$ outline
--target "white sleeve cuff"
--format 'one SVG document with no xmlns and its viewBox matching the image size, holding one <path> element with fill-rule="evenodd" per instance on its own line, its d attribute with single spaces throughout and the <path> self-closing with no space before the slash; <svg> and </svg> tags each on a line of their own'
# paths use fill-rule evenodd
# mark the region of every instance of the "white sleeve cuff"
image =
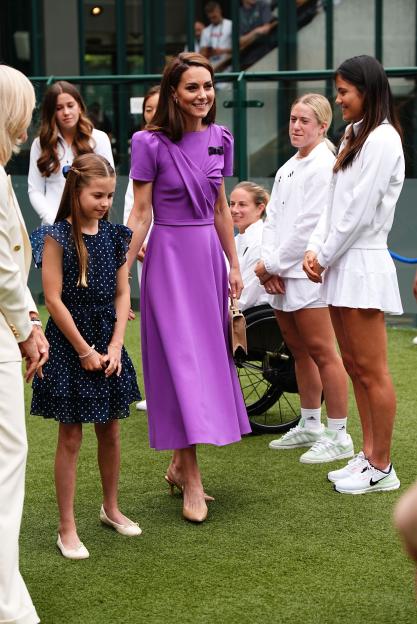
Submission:
<svg viewBox="0 0 417 624">
<path fill-rule="evenodd" d="M 318 263 L 321 264 L 319 265 L 325 269 L 327 268 L 326 261 L 322 254 L 320 253 L 318 253 L 316 258 Z"/>
<path fill-rule="evenodd" d="M 279 264 L 278 262 L 274 262 L 267 260 L 263 259 L 264 265 L 267 272 L 272 275 L 278 275 L 279 273 Z"/>
<path fill-rule="evenodd" d="M 317 245 L 313 243 L 309 242 L 306 248 L 305 252 L 310 251 L 311 251 L 317 255 L 318 255 L 320 251 L 320 247 Z"/>
</svg>

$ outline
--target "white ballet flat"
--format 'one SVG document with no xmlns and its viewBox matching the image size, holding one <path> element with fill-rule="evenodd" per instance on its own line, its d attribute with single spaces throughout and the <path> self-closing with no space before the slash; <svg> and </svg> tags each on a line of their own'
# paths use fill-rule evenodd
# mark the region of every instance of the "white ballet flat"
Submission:
<svg viewBox="0 0 417 624">
<path fill-rule="evenodd" d="M 102 504 L 100 511 L 100 520 L 102 523 L 112 527 L 119 533 L 125 536 L 137 536 L 141 535 L 142 531 L 138 524 L 130 520 L 129 519 L 128 524 L 122 525 L 115 522 L 110 519 L 107 515 Z"/>
<path fill-rule="evenodd" d="M 136 409 L 139 411 L 147 411 L 147 405 L 146 400 L 142 400 L 136 403 Z"/>
<path fill-rule="evenodd" d="M 89 558 L 89 552 L 81 541 L 79 547 L 75 549 L 69 549 L 64 546 L 62 542 L 60 534 L 58 532 L 57 545 L 61 553 L 65 558 L 74 560 L 78 560 L 85 559 Z"/>
</svg>

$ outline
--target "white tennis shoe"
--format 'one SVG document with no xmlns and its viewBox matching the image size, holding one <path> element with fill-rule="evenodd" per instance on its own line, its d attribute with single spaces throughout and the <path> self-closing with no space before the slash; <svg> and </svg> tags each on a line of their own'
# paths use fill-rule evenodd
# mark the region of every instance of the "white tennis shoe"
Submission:
<svg viewBox="0 0 417 624">
<path fill-rule="evenodd" d="M 389 471 L 383 471 L 373 466 L 367 461 L 367 465 L 358 473 L 336 482 L 334 486 L 336 491 L 346 494 L 362 494 L 383 491 L 391 491 L 400 488 L 400 482 L 391 463 Z"/>
<path fill-rule="evenodd" d="M 269 443 L 269 448 L 276 450 L 281 450 L 279 449 L 288 450 L 304 447 L 310 447 L 323 435 L 324 429 L 324 425 L 322 425 L 316 430 L 307 429 L 305 426 L 305 419 L 301 418 L 298 425 L 292 428 L 279 439 L 273 440 Z"/>
<path fill-rule="evenodd" d="M 362 471 L 362 470 L 368 463 L 363 451 L 361 451 L 351 459 L 346 466 L 337 470 L 330 471 L 327 476 L 329 481 L 335 483 L 340 480 L 354 475 Z"/>
<path fill-rule="evenodd" d="M 338 438 L 337 431 L 325 429 L 321 436 L 309 450 L 300 457 L 300 462 L 303 463 L 314 464 L 325 463 L 341 459 L 352 457 L 354 453 L 353 443 L 350 435 L 346 433 L 345 440 L 339 440 Z"/>
</svg>

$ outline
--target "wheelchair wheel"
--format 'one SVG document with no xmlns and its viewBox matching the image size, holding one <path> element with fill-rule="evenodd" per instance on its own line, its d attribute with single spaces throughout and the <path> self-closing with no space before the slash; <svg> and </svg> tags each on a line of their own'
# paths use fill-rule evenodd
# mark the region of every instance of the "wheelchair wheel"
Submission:
<svg viewBox="0 0 417 624">
<path fill-rule="evenodd" d="M 283 340 L 272 309 L 268 304 L 248 309 L 245 313 L 247 328 L 248 356 L 234 357 L 249 419 L 253 432 L 262 433 L 284 432 L 296 425 L 300 418 L 300 405 L 295 376 L 294 361 Z"/>
</svg>

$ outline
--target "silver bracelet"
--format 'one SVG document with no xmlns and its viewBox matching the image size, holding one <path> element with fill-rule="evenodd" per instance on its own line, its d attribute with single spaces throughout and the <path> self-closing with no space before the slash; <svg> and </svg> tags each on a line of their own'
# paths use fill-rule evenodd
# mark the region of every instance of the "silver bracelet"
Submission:
<svg viewBox="0 0 417 624">
<path fill-rule="evenodd" d="M 32 325 L 36 325 L 42 327 L 42 321 L 38 318 L 34 318 L 36 319 L 30 319 L 30 321 Z"/>
<path fill-rule="evenodd" d="M 95 345 L 91 345 L 91 346 L 88 352 L 84 354 L 78 356 L 80 360 L 81 359 L 84 359 L 88 357 L 93 353 L 95 349 Z"/>
</svg>

